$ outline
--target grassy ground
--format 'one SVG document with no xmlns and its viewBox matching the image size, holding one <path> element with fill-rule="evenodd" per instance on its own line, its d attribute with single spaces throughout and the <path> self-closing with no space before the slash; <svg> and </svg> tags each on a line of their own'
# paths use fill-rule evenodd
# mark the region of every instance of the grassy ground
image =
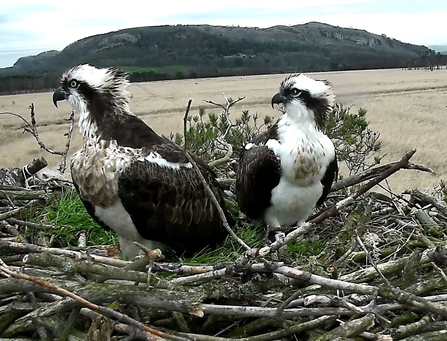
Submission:
<svg viewBox="0 0 447 341">
<path fill-rule="evenodd" d="M 128 66 L 123 66 L 122 68 L 127 72 L 131 74 L 135 72 L 146 72 L 150 71 L 157 72 L 182 72 L 186 71 L 191 68 L 191 67 L 183 65 L 167 65 L 169 66 L 155 67 L 148 67 Z"/>
</svg>

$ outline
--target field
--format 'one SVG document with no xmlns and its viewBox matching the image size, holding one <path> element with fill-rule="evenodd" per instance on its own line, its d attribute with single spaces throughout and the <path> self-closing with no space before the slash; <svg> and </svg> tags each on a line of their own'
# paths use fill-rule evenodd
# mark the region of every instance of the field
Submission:
<svg viewBox="0 0 447 341">
<path fill-rule="evenodd" d="M 135 72 L 146 72 L 150 71 L 157 72 L 165 72 L 169 71 L 182 72 L 186 71 L 191 68 L 190 67 L 183 65 L 168 65 L 170 66 L 158 67 L 148 67 L 128 66 L 123 66 L 122 68 L 127 72 L 131 74 Z"/>
<path fill-rule="evenodd" d="M 355 109 L 362 107 L 368 110 L 368 119 L 373 130 L 380 132 L 383 145 L 382 153 L 386 153 L 384 162 L 399 159 L 405 152 L 414 147 L 418 150 L 412 161 L 433 168 L 438 174 L 431 175 L 414 171 L 402 171 L 390 178 L 389 183 L 392 189 L 399 192 L 408 188 L 431 189 L 442 179 L 447 180 L 447 160 L 444 147 L 447 130 L 447 70 L 428 71 L 422 70 L 373 70 L 361 71 L 314 73 L 309 75 L 330 80 L 337 97 L 337 101 Z M 188 99 L 192 99 L 192 113 L 196 113 L 199 105 L 206 105 L 202 100 L 222 101 L 221 91 L 230 97 L 246 96 L 245 100 L 233 108 L 232 115 L 239 115 L 241 110 L 249 109 L 251 113 L 257 113 L 262 117 L 266 115 L 278 116 L 278 112 L 270 107 L 270 99 L 275 94 L 284 75 L 266 75 L 262 76 L 231 77 L 208 79 L 181 80 L 131 84 L 130 90 L 132 94 L 131 109 L 162 135 L 182 131 L 182 119 Z M 50 148 L 61 150 L 65 144 L 64 132 L 68 129 L 63 119 L 69 116 L 70 109 L 67 103 L 60 103 L 59 108 L 52 106 L 52 93 L 37 93 L 20 95 L 0 96 L 0 112 L 11 111 L 29 117 L 28 105 L 33 102 L 36 108 L 36 116 L 42 141 Z M 37 156 L 44 156 L 50 163 L 50 167 L 57 167 L 59 159 L 40 150 L 32 136 L 25 134 L 19 129 L 21 121 L 11 116 L 1 115 L 0 120 L 0 167 L 20 166 L 27 163 Z M 70 152 L 70 155 L 81 146 L 81 136 L 76 128 Z"/>
</svg>

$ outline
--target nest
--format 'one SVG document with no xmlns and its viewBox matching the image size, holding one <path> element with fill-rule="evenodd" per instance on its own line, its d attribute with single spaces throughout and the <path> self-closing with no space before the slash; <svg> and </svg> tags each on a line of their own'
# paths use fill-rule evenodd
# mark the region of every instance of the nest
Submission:
<svg viewBox="0 0 447 341">
<path fill-rule="evenodd" d="M 397 162 L 377 167 L 335 183 L 326 208 L 303 225 L 258 248 L 247 247 L 234 262 L 210 264 L 167 263 L 159 250 L 146 250 L 145 256 L 131 262 L 120 260 L 115 246 L 102 245 L 87 247 L 81 237 L 78 248 L 57 248 L 30 243 L 24 236 L 24 229 L 46 230 L 59 227 L 20 220 L 20 212 L 31 209 L 38 210 L 51 194 L 70 183 L 57 178 L 18 176 L 15 183 L 5 170 L 0 194 L 0 340 L 226 340 L 235 339 L 248 341 L 275 340 L 439 340 L 447 338 L 447 278 L 443 270 L 446 264 L 444 227 L 447 221 L 447 204 L 434 195 L 416 190 L 409 190 L 400 195 L 387 196 L 370 191 L 374 186 L 402 168 L 426 170 L 409 162 L 414 150 Z M 283 261 L 281 255 L 291 241 L 304 238 L 312 229 L 327 245 L 319 255 L 290 262 Z M 232 179 L 221 179 L 222 183 L 231 189 Z"/>
</svg>

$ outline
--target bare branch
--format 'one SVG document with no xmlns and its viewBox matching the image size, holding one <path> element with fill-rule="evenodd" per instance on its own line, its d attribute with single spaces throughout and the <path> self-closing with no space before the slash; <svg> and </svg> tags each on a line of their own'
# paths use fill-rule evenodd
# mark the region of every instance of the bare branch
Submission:
<svg viewBox="0 0 447 341">
<path fill-rule="evenodd" d="M 186 148 L 187 144 L 187 124 L 188 116 L 190 109 L 192 101 L 192 99 L 191 98 L 188 102 L 187 107 L 183 120 L 183 128 L 184 144 L 184 148 Z"/>
<path fill-rule="evenodd" d="M 251 248 L 241 239 L 236 235 L 229 225 L 224 212 L 222 209 L 213 192 L 208 185 L 200 170 L 195 162 L 186 150 L 186 155 L 189 161 L 193 166 L 203 185 L 206 191 L 210 197 L 218 212 L 224 226 L 230 235 L 241 245 L 247 250 L 251 250 Z"/>
<path fill-rule="evenodd" d="M 59 151 L 53 150 L 47 147 L 41 140 L 39 134 L 35 117 L 35 107 L 33 103 L 29 104 L 31 122 L 29 122 L 24 118 L 20 115 L 15 113 L 9 112 L 0 112 L 0 115 L 11 115 L 16 117 L 22 120 L 24 124 L 21 128 L 25 132 L 30 133 L 34 137 L 41 149 L 42 149 L 53 155 L 61 155 L 62 159 L 59 169 L 60 173 L 64 173 L 66 169 L 66 160 L 70 146 L 74 124 L 74 111 L 72 111 L 70 117 L 66 120 L 70 122 L 68 131 L 65 135 L 67 139 L 66 145 L 64 151 Z"/>
<path fill-rule="evenodd" d="M 4 266 L 0 266 L 0 271 L 14 278 L 27 280 L 49 289 L 53 292 L 65 297 L 70 297 L 83 306 L 97 312 L 114 320 L 123 322 L 145 331 L 158 337 L 165 338 L 171 340 L 185 341 L 186 339 L 161 332 L 145 325 L 122 313 L 117 312 L 107 307 L 105 307 L 94 304 L 87 300 L 65 289 L 64 289 L 38 278 L 13 271 Z M 158 340 L 158 338 L 151 338 L 154 340 Z"/>
<path fill-rule="evenodd" d="M 230 108 L 237 103 L 245 99 L 245 96 L 240 97 L 235 100 L 229 100 L 223 92 L 222 94 L 226 101 L 226 105 L 219 104 L 209 100 L 205 100 L 205 102 L 219 107 L 223 110 L 222 114 L 225 119 L 228 126 L 227 126 L 226 130 L 222 136 L 218 136 L 216 140 L 220 143 L 225 146 L 227 151 L 224 157 L 210 162 L 209 165 L 213 167 L 216 167 L 222 164 L 227 162 L 231 157 L 233 153 L 233 146 L 226 141 L 226 137 L 230 131 L 234 126 L 230 118 Z"/>
<path fill-rule="evenodd" d="M 399 162 L 394 162 L 368 169 L 360 173 L 352 175 L 346 178 L 337 181 L 331 188 L 331 192 L 333 192 L 355 185 L 360 183 L 374 178 L 397 164 Z M 417 170 L 427 172 L 434 174 L 433 170 L 424 166 L 410 163 L 401 169 L 406 169 Z"/>
</svg>

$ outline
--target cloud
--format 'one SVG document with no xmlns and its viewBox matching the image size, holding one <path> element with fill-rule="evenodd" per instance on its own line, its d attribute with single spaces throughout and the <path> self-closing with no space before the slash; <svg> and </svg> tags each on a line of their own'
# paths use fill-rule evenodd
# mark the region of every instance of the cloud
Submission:
<svg viewBox="0 0 447 341">
<path fill-rule="evenodd" d="M 60 49 L 77 40 L 93 35 L 130 27 L 173 24 L 205 24 L 267 27 L 277 25 L 294 25 L 312 21 L 319 21 L 334 25 L 364 29 L 373 33 L 386 35 L 406 42 L 417 44 L 446 44 L 445 34 L 447 27 L 445 19 L 447 14 L 443 0 L 431 0 L 427 2 L 416 0 L 333 0 L 287 1 L 279 2 L 259 0 L 228 0 L 224 2 L 193 0 L 188 1 L 172 0 L 169 5 L 165 2 L 153 2 L 144 4 L 136 0 L 126 0 L 124 6 L 109 2 L 86 0 L 78 0 L 74 2 L 42 0 L 38 2 L 27 0 L 0 0 L 0 67 L 11 65 L 11 59 L 5 60 L 2 51 L 39 51 L 51 49 Z"/>
</svg>

